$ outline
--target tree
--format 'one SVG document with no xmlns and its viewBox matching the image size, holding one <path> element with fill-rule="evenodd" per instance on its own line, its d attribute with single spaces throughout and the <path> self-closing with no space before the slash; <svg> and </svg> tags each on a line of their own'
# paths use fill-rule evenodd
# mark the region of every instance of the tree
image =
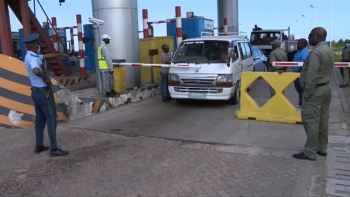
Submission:
<svg viewBox="0 0 350 197">
<path fill-rule="evenodd" d="M 344 43 L 343 39 L 341 38 L 338 42 L 337 44 L 339 45 L 343 45 Z"/>
</svg>

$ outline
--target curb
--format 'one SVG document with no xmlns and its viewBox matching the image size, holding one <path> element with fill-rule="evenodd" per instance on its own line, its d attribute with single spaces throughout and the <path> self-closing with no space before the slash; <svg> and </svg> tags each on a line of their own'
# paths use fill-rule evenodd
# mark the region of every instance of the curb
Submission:
<svg viewBox="0 0 350 197">
<path fill-rule="evenodd" d="M 338 70 L 340 69 L 334 68 L 333 77 L 336 84 L 336 86 L 338 93 L 339 93 L 342 106 L 345 113 L 349 113 L 350 111 L 349 107 L 345 94 L 343 90 L 339 88 L 340 80 L 341 82 L 342 78 L 340 71 Z"/>
</svg>

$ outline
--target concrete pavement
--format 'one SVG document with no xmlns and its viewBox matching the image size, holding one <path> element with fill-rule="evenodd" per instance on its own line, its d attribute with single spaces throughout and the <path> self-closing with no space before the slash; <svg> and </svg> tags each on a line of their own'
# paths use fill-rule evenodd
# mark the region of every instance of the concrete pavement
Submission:
<svg viewBox="0 0 350 197">
<path fill-rule="evenodd" d="M 295 125 L 253 121 L 254 120 L 243 121 L 235 117 L 235 112 L 239 107 L 239 105 L 230 106 L 227 102 L 219 101 L 190 101 L 183 105 L 179 105 L 174 101 L 170 103 L 161 103 L 159 98 L 145 100 L 139 103 L 135 103 L 132 107 L 126 107 L 121 110 L 115 111 L 108 111 L 102 114 L 85 118 L 65 124 L 64 126 L 116 133 L 131 136 L 145 136 L 196 142 L 226 144 L 238 144 L 263 147 L 278 148 L 293 150 L 301 150 L 304 144 L 301 138 L 305 137 L 305 133 L 301 125 Z M 269 98 L 268 84 L 262 80 L 260 80 L 253 84 L 249 93 L 261 105 L 265 103 Z M 297 95 L 292 84 L 285 92 L 287 97 L 294 103 L 297 104 Z"/>
<path fill-rule="evenodd" d="M 350 116 L 343 111 L 341 92 L 337 87 L 337 81 L 332 81 L 332 99 L 330 117 L 330 143 L 327 158 L 318 156 L 316 162 L 295 160 L 291 155 L 301 150 L 306 138 L 302 125 L 274 124 L 262 122 L 237 120 L 234 116 L 235 106 L 214 102 L 195 103 L 184 105 L 178 105 L 174 103 L 162 103 L 158 97 L 153 98 L 112 110 L 80 120 L 59 126 L 58 135 L 58 145 L 72 153 L 66 158 L 50 158 L 47 152 L 34 155 L 34 130 L 14 130 L 0 129 L 0 172 L 0 196 L 346 196 L 350 195 L 349 187 L 350 151 L 349 131 L 345 120 Z M 143 137 L 147 135 L 158 138 Z M 47 135 L 44 142 L 48 144 Z"/>
</svg>

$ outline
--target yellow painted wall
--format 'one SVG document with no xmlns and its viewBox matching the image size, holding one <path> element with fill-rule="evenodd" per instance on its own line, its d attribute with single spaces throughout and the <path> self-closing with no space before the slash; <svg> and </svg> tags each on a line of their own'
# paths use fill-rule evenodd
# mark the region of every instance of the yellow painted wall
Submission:
<svg viewBox="0 0 350 197">
<path fill-rule="evenodd" d="M 167 36 L 165 37 L 156 37 L 143 39 L 139 39 L 140 47 L 140 63 L 151 63 L 150 57 L 148 51 L 148 50 L 153 49 L 158 49 L 158 51 L 159 55 L 157 55 L 153 56 L 153 63 L 157 64 L 161 64 L 160 56 L 162 52 L 161 46 L 166 43 L 169 47 L 169 51 L 170 51 L 174 50 L 173 37 L 171 36 Z M 140 67 L 141 77 L 141 83 L 150 82 L 151 82 L 151 69 L 153 69 L 154 77 L 154 81 L 159 81 L 160 79 L 160 72 L 161 68 Z"/>
</svg>

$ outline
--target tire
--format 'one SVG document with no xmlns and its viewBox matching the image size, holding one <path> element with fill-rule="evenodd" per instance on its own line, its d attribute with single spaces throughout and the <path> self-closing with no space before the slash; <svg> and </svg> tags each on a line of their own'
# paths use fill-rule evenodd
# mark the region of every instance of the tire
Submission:
<svg viewBox="0 0 350 197">
<path fill-rule="evenodd" d="M 234 96 L 229 99 L 229 103 L 232 105 L 234 105 L 239 104 L 240 96 L 240 85 L 238 81 L 235 88 L 235 91 Z"/>
<path fill-rule="evenodd" d="M 176 101 L 178 104 L 182 104 L 186 103 L 186 100 L 184 99 L 176 99 Z"/>
</svg>

